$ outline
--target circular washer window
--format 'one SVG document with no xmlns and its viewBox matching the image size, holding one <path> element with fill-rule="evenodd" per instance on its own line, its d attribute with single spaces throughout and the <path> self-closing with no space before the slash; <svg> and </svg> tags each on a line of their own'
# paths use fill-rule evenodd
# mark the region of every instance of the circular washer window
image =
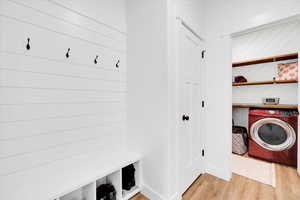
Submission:
<svg viewBox="0 0 300 200">
<path fill-rule="evenodd" d="M 258 144 L 264 148 L 273 151 L 282 151 L 291 148 L 295 143 L 296 139 L 296 135 L 294 129 L 287 123 L 279 119 L 273 118 L 267 118 L 259 120 L 257 122 L 252 125 L 250 132 L 252 139 Z"/>
</svg>

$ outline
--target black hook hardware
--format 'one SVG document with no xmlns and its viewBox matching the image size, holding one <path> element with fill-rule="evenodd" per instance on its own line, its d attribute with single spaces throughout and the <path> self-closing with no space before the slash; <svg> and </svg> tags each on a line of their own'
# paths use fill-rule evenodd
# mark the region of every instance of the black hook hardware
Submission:
<svg viewBox="0 0 300 200">
<path fill-rule="evenodd" d="M 118 62 L 116 64 L 116 68 L 119 68 L 120 60 L 118 60 Z"/>
<path fill-rule="evenodd" d="M 31 46 L 30 48 L 30 38 L 27 38 L 27 42 L 26 49 L 29 50 L 30 50 Z"/>
<path fill-rule="evenodd" d="M 68 50 L 66 54 L 66 58 L 69 58 L 70 54 L 69 56 L 70 48 L 68 48 Z"/>
<path fill-rule="evenodd" d="M 94 60 L 94 63 L 97 64 L 99 62 L 97 61 L 99 57 L 98 54 Z"/>
</svg>

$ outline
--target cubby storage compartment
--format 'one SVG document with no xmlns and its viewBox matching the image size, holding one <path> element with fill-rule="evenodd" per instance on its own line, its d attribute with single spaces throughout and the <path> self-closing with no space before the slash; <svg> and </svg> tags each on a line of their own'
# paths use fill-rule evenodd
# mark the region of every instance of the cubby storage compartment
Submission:
<svg viewBox="0 0 300 200">
<path fill-rule="evenodd" d="M 122 195 L 124 200 L 128 200 L 129 199 L 135 195 L 139 192 L 140 192 L 141 188 L 141 166 L 140 161 L 136 161 L 138 162 L 133 163 L 133 165 L 135 169 L 134 177 L 135 181 L 135 186 L 130 189 L 131 190 L 126 190 L 122 188 Z M 123 173 L 122 176 L 123 178 Z"/>
<path fill-rule="evenodd" d="M 96 200 L 95 187 L 96 189 L 96 183 L 92 183 L 90 184 L 85 186 L 70 193 L 64 196 L 59 198 L 59 200 Z"/>
<path fill-rule="evenodd" d="M 127 153 L 123 154 L 117 155 L 112 155 L 109 160 L 106 158 L 102 160 L 98 160 L 91 156 L 87 159 L 93 162 L 94 160 L 94 165 L 88 165 L 85 171 L 81 169 L 77 174 L 81 174 L 83 178 L 79 180 L 78 177 L 69 176 L 73 178 L 71 183 L 74 185 L 64 188 L 63 191 L 57 192 L 61 194 L 50 198 L 52 200 L 97 200 L 97 189 L 100 185 L 105 184 L 109 184 L 113 185 L 116 192 L 116 200 L 128 200 L 136 194 L 141 191 L 141 170 L 140 161 L 139 161 L 141 157 L 137 154 L 131 153 Z M 131 164 L 133 164 L 135 169 L 135 187 L 131 188 L 131 190 L 127 191 L 122 191 L 122 169 Z M 84 184 L 80 185 L 79 182 L 84 183 L 88 183 L 87 178 L 90 184 Z M 91 173 L 91 169 L 93 170 Z M 112 188 L 108 188 L 109 190 Z"/>
<path fill-rule="evenodd" d="M 121 200 L 122 198 L 121 177 L 121 171 L 119 170 L 111 174 L 96 181 L 96 188 L 103 184 L 112 184 L 114 187 L 116 191 L 116 194 L 117 200 Z"/>
</svg>

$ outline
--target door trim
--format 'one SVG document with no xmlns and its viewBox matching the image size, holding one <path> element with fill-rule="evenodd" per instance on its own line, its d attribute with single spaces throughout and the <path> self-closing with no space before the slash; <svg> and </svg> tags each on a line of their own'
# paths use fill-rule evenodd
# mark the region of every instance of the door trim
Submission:
<svg viewBox="0 0 300 200">
<path fill-rule="evenodd" d="M 179 20 L 182 25 L 195 36 L 199 39 L 204 42 L 204 39 L 190 26 L 184 21 L 185 20 L 180 17 L 178 16 L 177 15 L 176 19 Z"/>
</svg>

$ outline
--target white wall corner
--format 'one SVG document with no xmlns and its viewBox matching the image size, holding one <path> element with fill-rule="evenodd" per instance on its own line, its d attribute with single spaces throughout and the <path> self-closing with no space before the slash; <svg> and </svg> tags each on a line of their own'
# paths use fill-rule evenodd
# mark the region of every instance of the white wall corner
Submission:
<svg viewBox="0 0 300 200">
<path fill-rule="evenodd" d="M 218 178 L 222 179 L 226 181 L 230 181 L 230 180 L 232 176 L 231 170 L 230 169 L 223 166 L 224 167 L 219 167 L 207 161 L 206 164 L 206 170 L 205 172 Z"/>
</svg>

